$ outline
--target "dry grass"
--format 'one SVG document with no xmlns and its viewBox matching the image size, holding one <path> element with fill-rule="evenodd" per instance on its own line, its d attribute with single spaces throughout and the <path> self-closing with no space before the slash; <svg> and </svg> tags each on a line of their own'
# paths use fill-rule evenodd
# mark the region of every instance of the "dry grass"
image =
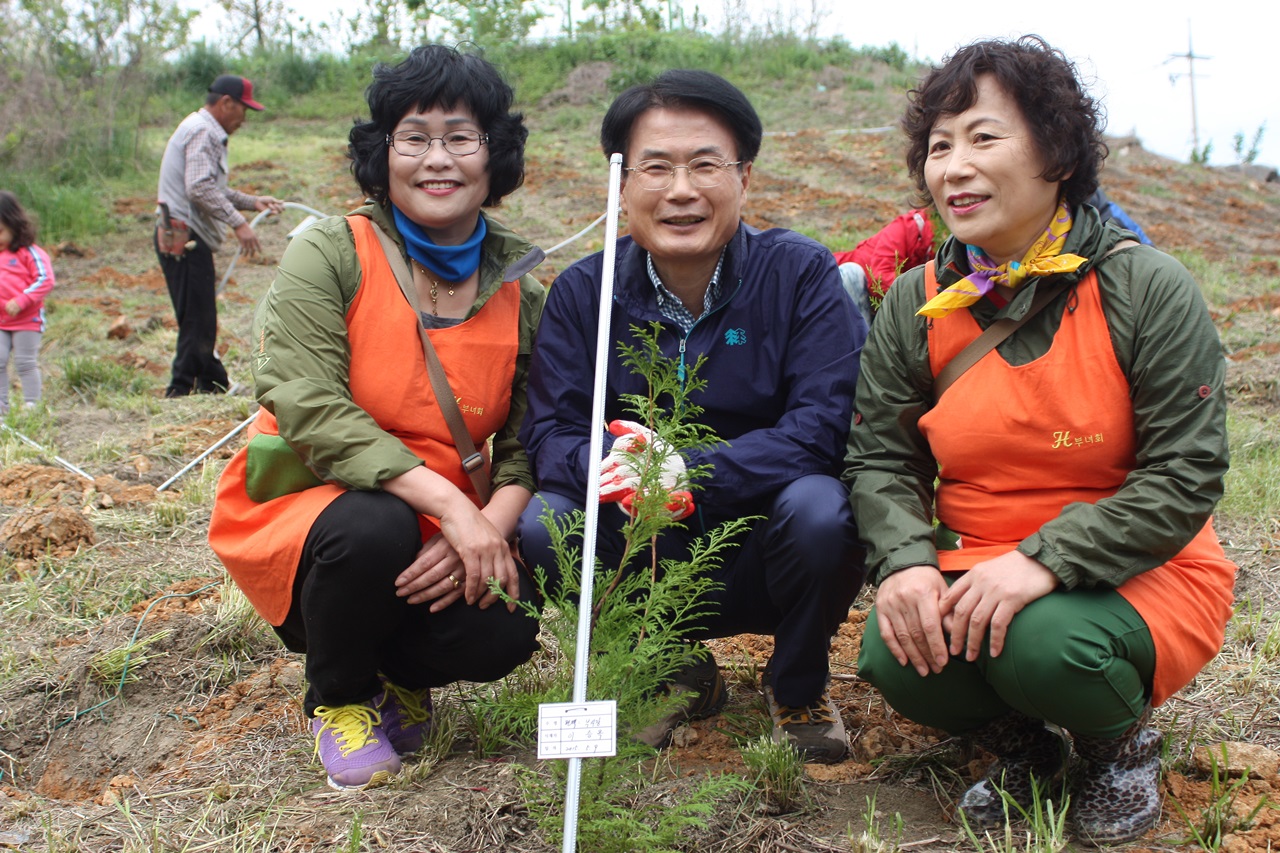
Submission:
<svg viewBox="0 0 1280 853">
<path fill-rule="evenodd" d="M 0 828 L 27 838 L 15 846 L 26 851 L 314 851 L 319 850 L 546 851 L 522 800 L 518 767 L 535 764 L 527 750 L 502 750 L 492 759 L 478 759 L 459 690 L 439 691 L 440 734 L 432 747 L 387 788 L 352 796 L 329 791 L 303 730 L 301 665 L 237 603 L 203 537 L 223 455 L 183 478 L 164 501 L 106 506 L 82 486 L 5 501 L 0 521 L 31 500 L 52 500 L 85 512 L 98 541 L 73 556 L 0 560 Z M 44 358 L 48 413 L 31 427 L 50 450 L 98 475 L 157 485 L 249 414 L 245 398 L 159 399 L 174 339 L 153 258 L 133 222 L 121 221 L 122 233 L 102 241 L 94 258 L 60 258 Z M 1243 478 L 1217 521 L 1231 556 L 1240 562 L 1239 611 L 1222 654 L 1191 685 L 1159 710 L 1156 721 L 1169 735 L 1169 768 L 1184 773 L 1194 746 L 1230 738 L 1280 749 L 1280 571 L 1280 504 Z M 705 833 L 689 833 L 681 849 L 717 852 L 851 850 L 850 827 L 860 830 L 865 796 L 879 790 L 878 810 L 907 817 L 903 850 L 955 850 L 958 836 L 944 817 L 968 770 L 969 754 L 904 728 L 867 692 L 845 715 L 880 720 L 899 744 L 896 755 L 847 782 L 806 782 L 811 805 L 785 818 L 763 814 L 753 801 L 725 804 Z M 868 231 L 906 199 L 906 179 L 887 164 L 884 140 L 813 138 L 771 144 L 769 156 L 808 158 L 791 168 L 765 168 L 747 215 L 758 224 L 799 225 L 830 236 Z M 603 193 L 589 123 L 559 151 L 535 153 L 544 170 L 502 212 L 516 229 L 549 246 L 598 214 Z M 1235 296 L 1274 293 L 1275 279 L 1264 266 L 1207 288 L 1231 348 L 1280 338 L 1280 319 L 1266 307 L 1234 304 Z M 250 313 L 272 276 L 273 257 L 262 264 L 240 263 L 220 307 L 231 375 L 244 381 Z M 1231 366 L 1232 409 L 1261 429 L 1240 433 L 1261 441 L 1280 407 L 1273 391 L 1280 364 L 1264 354 Z M 87 676 L 92 656 L 126 644 L 141 622 L 141 637 L 169 630 L 162 652 L 118 695 Z M 71 356 L 128 363 L 141 391 L 72 390 L 58 362 Z M 706 768 L 695 745 L 654 764 L 646 797 L 670 801 Z M 759 720 L 756 662 L 727 660 L 744 732 Z M 47 457 L 0 435 L 0 467 Z M 1139 193 L 1130 182 L 1111 195 L 1149 220 L 1162 215 L 1151 196 L 1131 208 Z M 307 163 L 308 181 L 342 181 L 340 162 Z M 104 331 L 119 312 L 141 331 L 125 341 L 107 340 Z M 557 116 L 538 110 L 533 138 L 552 138 Z M 1174 849 L 1178 826 L 1167 822 L 1149 849 Z M 598 233 L 543 268 L 552 271 L 599 242 Z M 1280 218 L 1280 194 L 1263 191 L 1269 222 Z M 263 239 L 278 254 L 286 227 L 270 226 Z M 302 190 L 299 184 L 261 188 L 287 198 Z M 175 594 L 145 615 L 146 606 L 163 594 Z M 1241 851 L 1268 849 L 1245 837 Z M 1223 268 L 1209 258 L 1200 275 Z M 1143 177 L 1131 162 L 1126 180 Z M 1187 251 L 1204 250 L 1188 236 Z"/>
</svg>

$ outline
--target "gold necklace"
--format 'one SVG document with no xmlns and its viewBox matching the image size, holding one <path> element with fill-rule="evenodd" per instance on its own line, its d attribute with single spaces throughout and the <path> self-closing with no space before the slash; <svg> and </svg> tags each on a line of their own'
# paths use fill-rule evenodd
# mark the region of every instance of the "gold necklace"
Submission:
<svg viewBox="0 0 1280 853">
<path fill-rule="evenodd" d="M 438 292 L 439 282 L 429 274 L 426 268 L 415 259 L 413 262 L 422 273 L 430 281 L 430 288 L 429 293 L 432 303 L 432 312 L 433 316 L 439 316 L 438 311 Z M 446 287 L 447 292 L 450 297 L 455 296 L 456 282 L 452 286 Z"/>
</svg>

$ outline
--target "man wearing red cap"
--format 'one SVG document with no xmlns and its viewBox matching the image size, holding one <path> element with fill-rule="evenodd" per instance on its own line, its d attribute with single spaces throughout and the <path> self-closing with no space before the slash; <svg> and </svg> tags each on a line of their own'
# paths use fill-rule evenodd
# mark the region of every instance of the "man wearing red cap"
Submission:
<svg viewBox="0 0 1280 853">
<path fill-rule="evenodd" d="M 265 108 L 253 98 L 253 83 L 238 75 L 221 75 L 210 85 L 204 106 L 182 121 L 167 144 L 160 170 L 155 246 L 178 322 L 178 338 L 167 397 L 199 393 L 225 393 L 233 386 L 215 350 L 217 327 L 213 254 L 221 247 L 227 225 L 232 228 L 245 255 L 254 255 L 260 248 L 258 238 L 240 210 L 282 210 L 282 202 L 274 197 L 245 194 L 228 187 L 227 138 L 244 123 L 247 108 L 260 111 Z"/>
</svg>

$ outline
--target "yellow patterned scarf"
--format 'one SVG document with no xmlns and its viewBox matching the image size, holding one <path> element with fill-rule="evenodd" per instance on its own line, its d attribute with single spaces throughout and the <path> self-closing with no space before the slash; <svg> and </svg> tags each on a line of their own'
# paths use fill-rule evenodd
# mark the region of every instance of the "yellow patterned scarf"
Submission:
<svg viewBox="0 0 1280 853">
<path fill-rule="evenodd" d="M 1057 210 L 1047 229 L 1029 249 L 1021 262 L 1013 261 L 998 266 L 979 246 L 966 245 L 967 257 L 972 273 L 930 299 L 916 314 L 933 318 L 940 318 L 975 303 L 998 285 L 1016 289 L 1030 278 L 1074 271 L 1088 259 L 1072 254 L 1060 254 L 1074 221 L 1065 200 L 1061 200 Z"/>
</svg>

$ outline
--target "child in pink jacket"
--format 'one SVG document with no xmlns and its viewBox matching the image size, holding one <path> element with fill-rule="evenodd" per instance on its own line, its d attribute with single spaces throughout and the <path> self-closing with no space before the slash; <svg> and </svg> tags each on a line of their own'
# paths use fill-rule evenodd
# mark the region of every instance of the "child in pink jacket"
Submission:
<svg viewBox="0 0 1280 853">
<path fill-rule="evenodd" d="M 22 388 L 25 406 L 34 408 L 41 398 L 42 386 L 38 357 L 45 322 L 44 298 L 56 283 L 48 254 L 35 243 L 35 227 L 12 192 L 0 190 L 0 381 L 0 414 L 8 410 L 8 365 L 11 353 Z"/>
</svg>

